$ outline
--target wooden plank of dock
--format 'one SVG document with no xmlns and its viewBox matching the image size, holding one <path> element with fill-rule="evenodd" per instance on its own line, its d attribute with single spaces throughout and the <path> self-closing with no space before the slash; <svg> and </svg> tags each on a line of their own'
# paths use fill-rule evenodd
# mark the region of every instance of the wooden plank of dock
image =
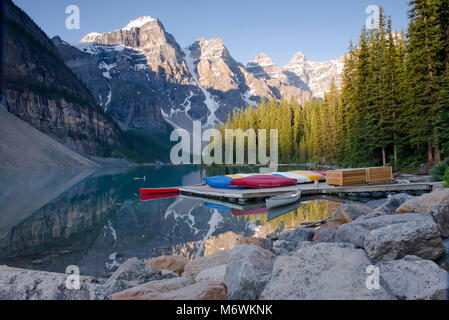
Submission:
<svg viewBox="0 0 449 320">
<path fill-rule="evenodd" d="M 346 186 L 330 186 L 325 183 L 321 183 L 317 185 L 313 184 L 306 184 L 287 187 L 263 189 L 219 189 L 208 186 L 191 186 L 181 187 L 180 190 L 181 194 L 190 195 L 201 197 L 209 197 L 223 199 L 247 200 L 270 197 L 295 191 L 301 189 L 303 195 L 335 195 L 341 193 L 383 192 L 396 192 L 419 191 L 430 191 L 433 189 L 434 183 L 419 183 L 397 184 L 376 184 L 368 185 Z"/>
</svg>

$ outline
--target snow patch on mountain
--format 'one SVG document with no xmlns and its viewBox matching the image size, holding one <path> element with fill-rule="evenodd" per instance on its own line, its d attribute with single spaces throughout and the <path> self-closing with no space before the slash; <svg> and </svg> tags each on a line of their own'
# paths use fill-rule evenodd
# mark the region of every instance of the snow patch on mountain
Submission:
<svg viewBox="0 0 449 320">
<path fill-rule="evenodd" d="M 184 51 L 186 64 L 189 71 L 195 83 L 203 93 L 205 97 L 205 103 L 210 113 L 205 124 L 205 127 L 211 127 L 220 122 L 215 115 L 215 113 L 219 107 L 219 105 L 208 91 L 203 87 L 198 79 L 197 74 L 195 70 L 195 65 L 191 55 L 191 51 L 187 48 L 185 48 Z"/>
<path fill-rule="evenodd" d="M 337 59 L 325 62 L 312 62 L 307 60 L 303 53 L 299 51 L 294 56 L 290 62 L 282 68 L 283 72 L 289 72 L 299 77 L 310 89 L 314 97 L 323 98 L 325 93 L 330 90 L 329 89 L 333 78 L 338 87 L 340 84 L 340 79 L 344 66 L 344 57 L 340 57 Z"/>
<path fill-rule="evenodd" d="M 144 25 L 148 23 L 157 20 L 149 16 L 143 16 L 131 21 L 122 29 L 125 30 L 130 30 L 134 28 L 140 28 Z"/>
<path fill-rule="evenodd" d="M 95 40 L 99 35 L 100 37 L 100 33 L 94 32 L 92 32 L 88 34 L 81 39 L 80 42 L 95 42 Z"/>
<path fill-rule="evenodd" d="M 117 66 L 115 63 L 111 64 L 107 64 L 104 62 L 100 62 L 98 66 L 99 69 L 101 70 L 105 70 L 107 71 L 103 72 L 103 76 L 108 79 L 112 79 L 111 75 L 110 74 L 110 70 Z"/>
</svg>

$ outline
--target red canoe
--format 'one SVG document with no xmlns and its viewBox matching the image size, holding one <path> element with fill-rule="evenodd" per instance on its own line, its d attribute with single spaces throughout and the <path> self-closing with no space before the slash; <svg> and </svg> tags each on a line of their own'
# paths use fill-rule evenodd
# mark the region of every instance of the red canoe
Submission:
<svg viewBox="0 0 449 320">
<path fill-rule="evenodd" d="M 235 186 L 251 188 L 270 188 L 290 186 L 297 184 L 297 179 L 293 179 L 287 178 L 271 175 L 255 175 L 251 176 L 232 180 L 230 184 L 231 186 Z"/>
<path fill-rule="evenodd" d="M 173 193 L 179 193 L 179 188 L 173 187 L 169 187 L 171 188 L 140 188 L 139 191 L 141 195 L 162 194 Z"/>
<path fill-rule="evenodd" d="M 268 212 L 268 208 L 264 208 L 266 207 L 262 208 L 245 210 L 238 210 L 240 209 L 231 208 L 231 211 L 233 215 L 243 216 L 244 215 L 259 215 L 264 214 Z"/>
<path fill-rule="evenodd" d="M 146 201 L 160 199 L 170 198 L 177 197 L 179 196 L 179 192 L 175 192 L 177 193 L 167 193 L 155 194 L 141 195 L 140 197 L 140 201 Z"/>
</svg>

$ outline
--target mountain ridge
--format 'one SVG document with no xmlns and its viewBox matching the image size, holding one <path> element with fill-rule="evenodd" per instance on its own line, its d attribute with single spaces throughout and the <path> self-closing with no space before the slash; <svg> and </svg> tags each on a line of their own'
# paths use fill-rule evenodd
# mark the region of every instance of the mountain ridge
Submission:
<svg viewBox="0 0 449 320">
<path fill-rule="evenodd" d="M 296 72 L 279 67 L 265 54 L 260 54 L 245 66 L 234 59 L 220 38 L 205 39 L 201 37 L 185 48 L 181 48 L 174 36 L 168 33 L 160 20 L 149 16 L 143 16 L 131 20 L 122 29 L 101 33 L 89 33 L 74 45 L 77 49 L 90 54 L 93 61 L 81 61 L 76 54 L 64 52 L 61 42 L 57 45 L 65 61 L 94 94 L 97 101 L 121 124 L 124 130 L 128 126 L 136 126 L 151 130 L 156 130 L 150 124 L 162 119 L 173 126 L 191 130 L 193 121 L 201 121 L 204 127 L 212 127 L 226 121 L 227 117 L 233 110 L 255 105 L 262 100 L 288 98 L 294 98 L 304 102 L 314 97 L 321 98 L 325 90 L 325 86 L 329 87 L 332 77 L 338 77 L 337 70 L 332 62 L 323 64 L 309 63 L 305 58 L 304 72 Z M 148 91 L 144 96 L 144 101 L 137 102 L 131 98 L 143 94 L 137 87 L 144 88 Z M 323 78 L 318 84 L 310 80 L 309 71 Z M 148 113 L 156 118 L 148 118 Z M 90 78 L 89 74 L 98 74 Z M 330 73 L 326 68 L 333 68 Z M 136 105 L 130 110 L 129 105 Z M 310 89 L 310 84 L 316 92 Z"/>
</svg>

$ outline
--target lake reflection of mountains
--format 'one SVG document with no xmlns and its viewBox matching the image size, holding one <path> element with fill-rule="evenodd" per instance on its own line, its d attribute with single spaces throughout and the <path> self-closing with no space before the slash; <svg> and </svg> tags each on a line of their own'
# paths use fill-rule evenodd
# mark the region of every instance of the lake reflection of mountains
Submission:
<svg viewBox="0 0 449 320">
<path fill-rule="evenodd" d="M 195 167 L 164 168 L 145 167 L 129 169 L 124 172 L 74 173 L 74 183 L 67 186 L 68 176 L 63 176 L 62 183 L 56 183 L 54 179 L 49 179 L 48 183 L 55 188 L 67 187 L 67 190 L 54 193 L 55 197 L 35 210 L 29 205 L 29 215 L 17 217 L 16 221 L 9 216 L 16 214 L 2 211 L 0 215 L 0 263 L 12 266 L 61 272 L 69 265 L 78 265 L 82 274 L 101 276 L 109 272 L 117 264 L 130 257 L 147 258 L 164 254 L 181 254 L 188 257 L 210 254 L 218 250 L 231 248 L 239 238 L 250 236 L 264 236 L 278 228 L 296 225 L 312 217 L 326 216 L 328 212 L 326 201 L 314 202 L 303 204 L 299 209 L 267 222 L 267 213 L 240 216 L 209 206 L 204 205 L 203 201 L 181 197 L 143 202 L 139 202 L 136 192 L 143 182 L 133 178 L 146 176 L 147 183 L 154 187 L 169 185 L 175 185 L 200 183 L 203 173 Z M 3 185 L 0 189 L 0 208 L 14 208 L 14 198 L 6 193 Z M 49 185 L 37 185 L 34 193 L 39 194 L 38 190 L 44 190 L 48 193 Z M 18 203 L 27 200 L 26 194 L 15 198 Z M 21 179 L 22 184 L 32 184 L 26 179 Z"/>
</svg>

